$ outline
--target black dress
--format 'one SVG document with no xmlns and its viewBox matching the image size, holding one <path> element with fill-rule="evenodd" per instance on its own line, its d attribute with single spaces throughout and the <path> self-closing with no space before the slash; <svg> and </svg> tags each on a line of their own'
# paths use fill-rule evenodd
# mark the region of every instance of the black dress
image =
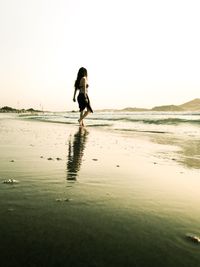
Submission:
<svg viewBox="0 0 200 267">
<path fill-rule="evenodd" d="M 91 107 L 89 98 L 87 94 L 86 95 L 86 99 L 84 93 L 80 92 L 79 93 L 78 98 L 77 98 L 79 106 L 80 112 L 84 110 L 86 108 L 91 112 L 93 113 L 93 111 Z"/>
</svg>

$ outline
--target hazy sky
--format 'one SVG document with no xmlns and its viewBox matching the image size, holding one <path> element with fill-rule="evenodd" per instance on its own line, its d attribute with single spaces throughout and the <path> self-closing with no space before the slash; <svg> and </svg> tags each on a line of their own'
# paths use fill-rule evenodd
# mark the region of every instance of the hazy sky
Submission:
<svg viewBox="0 0 200 267">
<path fill-rule="evenodd" d="M 200 19 L 200 0 L 194 0 L 0 0 L 0 107 L 7 105 L 19 108 L 39 108 L 43 106 L 45 110 L 66 110 L 77 109 L 77 103 L 73 103 L 73 87 L 79 67 L 83 66 L 88 69 L 89 79 L 89 95 L 94 109 L 105 108 L 140 107 L 152 107 L 156 105 L 172 104 L 180 104 L 200 96 L 200 37 L 199 33 Z"/>
</svg>

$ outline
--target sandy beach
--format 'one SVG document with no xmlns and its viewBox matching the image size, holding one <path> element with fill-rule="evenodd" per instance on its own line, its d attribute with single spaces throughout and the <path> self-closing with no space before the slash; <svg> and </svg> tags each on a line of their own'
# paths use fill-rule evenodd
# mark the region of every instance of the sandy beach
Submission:
<svg viewBox="0 0 200 267">
<path fill-rule="evenodd" d="M 199 193 L 200 183 L 198 162 L 190 159 L 182 161 L 181 153 L 185 153 L 183 147 L 190 147 L 190 154 L 195 147 L 189 144 L 179 144 L 173 140 L 169 141 L 169 136 L 156 133 L 135 133 L 107 131 L 98 127 L 92 127 L 80 128 L 76 125 L 35 121 L 18 118 L 14 115 L 0 114 L 0 235 L 1 267 L 81 266 L 89 267 L 94 266 L 110 267 L 115 266 L 160 267 L 183 267 L 198 266 L 200 262 L 200 244 L 188 239 L 186 235 L 200 236 L 200 197 Z"/>
</svg>

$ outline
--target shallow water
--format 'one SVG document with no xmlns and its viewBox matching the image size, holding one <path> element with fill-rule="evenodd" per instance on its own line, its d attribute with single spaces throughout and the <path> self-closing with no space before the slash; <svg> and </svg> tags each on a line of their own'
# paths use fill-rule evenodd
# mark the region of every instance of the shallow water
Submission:
<svg viewBox="0 0 200 267">
<path fill-rule="evenodd" d="M 138 134 L 148 136 L 153 142 L 168 145 L 174 145 L 178 146 L 179 152 L 178 159 L 181 164 L 183 164 L 189 168 L 193 168 L 200 169 L 200 112 L 120 112 L 114 111 L 112 112 L 96 112 L 92 114 L 86 119 L 87 129 L 96 127 L 107 131 L 118 132 L 125 135 L 133 136 Z M 34 120 L 67 124 L 76 125 L 79 114 L 75 112 L 61 112 L 59 113 L 46 113 L 34 115 L 30 114 L 28 115 L 23 115 L 24 118 L 28 118 Z"/>
<path fill-rule="evenodd" d="M 130 131 L 168 133 L 174 133 L 184 135 L 190 134 L 194 136 L 198 137 L 200 133 L 200 112 L 124 112 L 114 111 L 112 112 L 95 112 L 87 117 L 87 125 L 91 127 L 103 127 L 109 129 L 119 130 L 124 131 Z M 52 113 L 48 112 L 47 113 L 31 114 L 26 114 L 18 115 L 26 118 L 44 121 L 63 123 L 73 124 L 77 124 L 77 119 L 80 113 L 74 112 L 56 112 Z"/>
<path fill-rule="evenodd" d="M 87 130 L 64 125 L 31 121 L 18 121 L 0 121 L 0 238 L 4 241 L 0 243 L 2 266 L 142 266 L 174 266 L 178 267 L 198 266 L 200 262 L 200 246 L 186 239 L 186 233 L 193 233 L 200 236 L 199 220 L 200 221 L 199 168 L 191 168 L 172 158 L 180 154 L 180 148 L 175 139 L 166 141 L 162 134 L 153 134 L 141 136 L 103 131 L 94 129 L 90 126 Z M 18 180 L 17 184 L 4 184 L 2 180 L 11 178 Z"/>
</svg>

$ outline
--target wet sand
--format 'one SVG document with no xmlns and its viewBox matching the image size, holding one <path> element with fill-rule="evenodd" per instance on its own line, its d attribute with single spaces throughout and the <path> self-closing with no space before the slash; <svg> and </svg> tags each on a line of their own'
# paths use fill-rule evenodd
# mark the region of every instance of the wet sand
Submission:
<svg viewBox="0 0 200 267">
<path fill-rule="evenodd" d="M 97 266 L 172 266 L 181 267 L 196 266 L 200 264 L 200 245 L 186 238 L 189 233 L 200 236 L 200 197 L 199 193 L 200 183 L 199 168 L 190 168 L 180 160 L 180 147 L 174 142 L 165 142 L 169 137 L 157 134 L 139 134 L 117 133 L 89 127 L 82 129 L 74 125 L 61 124 L 14 119 L 0 116 L 0 236 L 1 266 Z"/>
</svg>

